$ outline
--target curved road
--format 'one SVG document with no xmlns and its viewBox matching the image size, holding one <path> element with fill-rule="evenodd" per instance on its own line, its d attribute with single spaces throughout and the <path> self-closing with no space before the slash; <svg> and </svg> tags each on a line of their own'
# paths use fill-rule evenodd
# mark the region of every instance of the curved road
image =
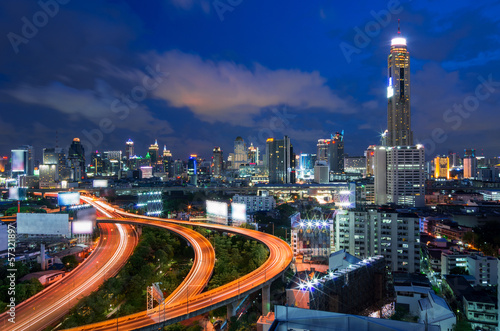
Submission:
<svg viewBox="0 0 500 331">
<path fill-rule="evenodd" d="M 0 330 L 40 330 L 57 322 L 82 298 L 88 295 L 107 279 L 115 275 L 127 261 L 137 243 L 137 236 L 132 225 L 110 224 L 101 224 L 101 238 L 95 250 L 87 260 L 62 279 L 36 295 L 16 306 L 16 312 L 15 325 L 8 321 L 9 316 L 5 314 L 0 315 Z"/>
<path fill-rule="evenodd" d="M 123 212 L 100 201 L 95 203 L 109 212 L 113 212 L 132 219 L 117 219 L 113 221 L 134 224 L 156 224 L 161 223 L 166 224 L 171 223 L 185 225 L 198 226 L 210 229 L 234 233 L 251 238 L 260 242 L 267 246 L 270 252 L 268 260 L 256 270 L 230 283 L 215 289 L 200 294 L 183 301 L 177 301 L 169 305 L 155 308 L 155 314 L 148 316 L 146 312 L 142 312 L 122 317 L 117 321 L 105 321 L 76 328 L 70 330 L 110 330 L 114 329 L 131 330 L 151 325 L 166 319 L 170 319 L 190 313 L 195 313 L 200 310 L 236 297 L 240 294 L 263 284 L 281 273 L 290 265 L 293 255 L 290 246 L 282 240 L 271 235 L 253 230 L 213 224 L 181 221 L 144 216 Z M 192 291 L 188 283 L 187 290 Z"/>
</svg>

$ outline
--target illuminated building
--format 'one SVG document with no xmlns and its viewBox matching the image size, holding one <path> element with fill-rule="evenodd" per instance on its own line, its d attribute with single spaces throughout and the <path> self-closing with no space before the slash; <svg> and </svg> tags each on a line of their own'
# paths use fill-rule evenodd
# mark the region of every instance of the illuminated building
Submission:
<svg viewBox="0 0 500 331">
<path fill-rule="evenodd" d="M 91 160 L 90 169 L 94 174 L 95 176 L 102 175 L 103 171 L 103 159 L 101 153 L 100 153 L 96 150 L 95 152 L 91 153 Z"/>
<path fill-rule="evenodd" d="M 317 145 L 317 161 L 326 161 L 330 172 L 339 173 L 344 172 L 344 150 L 343 133 L 336 132 L 336 134 L 331 136 L 331 139 L 319 139 Z"/>
<path fill-rule="evenodd" d="M 6 156 L 2 156 L 4 157 L 0 157 L 0 173 L 2 173 L 6 171 L 8 163 L 9 163 L 9 158 Z"/>
<path fill-rule="evenodd" d="M 315 165 L 314 168 L 314 183 L 323 184 L 328 184 L 329 182 L 329 169 L 326 161 L 321 160 L 317 160 Z"/>
<path fill-rule="evenodd" d="M 359 173 L 364 175 L 366 171 L 366 160 L 365 156 L 354 156 L 352 157 L 344 157 L 344 170 L 348 173 Z"/>
<path fill-rule="evenodd" d="M 212 176 L 216 177 L 220 177 L 222 173 L 223 167 L 223 153 L 220 147 L 214 147 L 213 152 L 211 168 L 211 172 Z"/>
<path fill-rule="evenodd" d="M 299 212 L 291 216 L 291 246 L 293 250 L 294 257 L 300 256 L 305 257 L 323 257 L 327 259 L 333 251 L 333 239 L 334 221 L 331 219 L 301 219 Z"/>
<path fill-rule="evenodd" d="M 156 165 L 159 159 L 159 147 L 156 139 L 155 142 L 155 143 L 151 145 L 150 146 L 148 150 L 149 155 L 150 155 L 151 164 L 154 168 L 154 165 Z"/>
<path fill-rule="evenodd" d="M 466 178 L 476 178 L 477 176 L 477 159 L 474 157 L 467 157 L 463 159 L 463 177 Z"/>
<path fill-rule="evenodd" d="M 180 176 L 182 176 L 184 172 L 184 163 L 182 160 L 178 159 L 173 162 L 173 173 L 175 177 Z"/>
<path fill-rule="evenodd" d="M 330 172 L 339 173 L 344 172 L 344 148 L 343 133 L 336 132 L 336 134 L 332 136 L 331 142 L 328 147 L 329 167 Z"/>
<path fill-rule="evenodd" d="M 335 249 L 340 250 L 345 249 L 348 253 L 361 258 L 365 258 L 376 255 L 381 255 L 385 257 L 387 263 L 393 271 L 406 271 L 411 273 L 420 271 L 420 219 L 416 214 L 404 213 L 399 213 L 393 210 L 385 209 L 370 209 L 365 211 L 351 210 L 353 211 L 340 211 L 336 214 L 335 221 Z"/>
<path fill-rule="evenodd" d="M 268 138 L 266 142 L 266 163 L 269 175 L 269 184 L 284 184 L 295 183 L 295 159 L 293 151 L 293 147 L 288 136 L 285 135 L 283 139 Z"/>
<path fill-rule="evenodd" d="M 391 147 L 377 146 L 374 151 L 374 158 L 375 194 L 376 204 L 381 205 L 388 203 L 392 203 L 403 206 L 422 207 L 425 205 L 425 174 L 424 170 L 425 156 L 424 148 L 421 144 L 416 146 L 405 146 Z"/>
<path fill-rule="evenodd" d="M 68 153 L 68 159 L 69 165 L 71 169 L 72 175 L 72 181 L 79 181 L 84 178 L 85 174 L 85 152 L 82 144 L 81 143 L 79 138 L 74 138 L 69 148 Z"/>
<path fill-rule="evenodd" d="M 163 155 L 162 159 L 163 167 L 163 172 L 168 174 L 168 177 L 171 177 L 173 175 L 172 166 L 173 166 L 172 161 L 172 155 L 171 151 L 166 149 L 166 145 L 164 145 Z"/>
<path fill-rule="evenodd" d="M 373 176 L 374 174 L 374 158 L 376 146 L 371 144 L 365 152 L 366 164 L 366 176 Z"/>
<path fill-rule="evenodd" d="M 189 180 L 191 184 L 196 186 L 197 184 L 198 167 L 197 166 L 198 161 L 197 160 L 197 155 L 191 155 L 188 161 L 188 166 L 187 171 Z"/>
<path fill-rule="evenodd" d="M 133 155 L 134 157 L 134 143 L 130 138 L 126 143 L 126 153 L 125 155 L 127 160 L 129 160 Z"/>
<path fill-rule="evenodd" d="M 57 184 L 63 180 L 67 180 L 70 178 L 71 174 L 70 170 L 67 164 L 66 156 L 62 148 L 43 148 L 43 163 L 39 167 L 39 182 L 40 188 L 52 188 L 61 187 Z"/>
<path fill-rule="evenodd" d="M 434 160 L 435 169 L 434 174 L 435 179 L 442 178 L 450 179 L 449 171 L 450 165 L 449 158 L 445 156 L 439 157 L 441 156 L 437 156 Z"/>
<path fill-rule="evenodd" d="M 253 144 L 252 142 L 250 147 L 248 147 L 248 155 L 247 159 L 248 163 L 253 163 L 258 165 L 259 161 L 259 148 L 253 146 Z"/>
<path fill-rule="evenodd" d="M 234 156 L 232 160 L 232 168 L 235 169 L 239 169 L 239 167 L 243 164 L 247 164 L 248 162 L 247 157 L 248 157 L 246 149 L 246 145 L 242 137 L 239 136 L 235 139 L 234 144 Z"/>
<path fill-rule="evenodd" d="M 104 152 L 103 153 L 103 174 L 107 175 L 108 176 L 113 176 L 118 175 L 119 180 L 121 178 L 122 162 L 122 151 L 106 151 Z"/>
<path fill-rule="evenodd" d="M 269 195 L 240 195 L 236 194 L 238 195 L 234 195 L 232 199 L 234 203 L 241 203 L 246 205 L 246 211 L 251 214 L 260 211 L 270 211 L 276 207 L 276 203 L 274 197 Z"/>
<path fill-rule="evenodd" d="M 406 146 L 413 145 L 413 133 L 411 130 L 410 91 L 410 62 L 409 53 L 407 49 L 406 39 L 401 36 L 398 22 L 398 35 L 391 40 L 391 49 L 388 58 L 388 85 L 387 89 L 388 107 L 388 121 L 387 146 Z"/>
</svg>

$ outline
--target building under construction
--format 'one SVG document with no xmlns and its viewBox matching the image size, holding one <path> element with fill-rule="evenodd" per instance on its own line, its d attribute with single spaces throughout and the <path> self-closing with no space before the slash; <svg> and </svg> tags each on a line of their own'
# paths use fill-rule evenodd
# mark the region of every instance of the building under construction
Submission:
<svg viewBox="0 0 500 331">
<path fill-rule="evenodd" d="M 366 259 L 342 269 L 331 271 L 328 274 L 320 276 L 305 273 L 296 275 L 296 277 L 287 291 L 287 305 L 318 310 L 351 314 L 359 314 L 368 308 L 376 306 L 384 301 L 388 296 L 390 292 L 388 288 L 388 271 L 384 257 L 380 255 Z"/>
</svg>

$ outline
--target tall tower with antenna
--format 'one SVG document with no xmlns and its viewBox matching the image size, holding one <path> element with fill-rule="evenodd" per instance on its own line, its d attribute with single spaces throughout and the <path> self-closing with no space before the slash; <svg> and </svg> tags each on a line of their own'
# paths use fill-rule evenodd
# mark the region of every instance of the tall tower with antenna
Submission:
<svg viewBox="0 0 500 331">
<path fill-rule="evenodd" d="M 387 146 L 409 146 L 413 145 L 413 133 L 411 129 L 410 89 L 410 59 L 406 40 L 401 34 L 399 18 L 398 20 L 398 32 L 396 37 L 391 40 L 391 46 L 390 53 L 388 57 L 388 85 L 387 89 L 388 107 L 387 117 L 388 121 L 387 127 L 388 131 L 387 138 Z"/>
</svg>

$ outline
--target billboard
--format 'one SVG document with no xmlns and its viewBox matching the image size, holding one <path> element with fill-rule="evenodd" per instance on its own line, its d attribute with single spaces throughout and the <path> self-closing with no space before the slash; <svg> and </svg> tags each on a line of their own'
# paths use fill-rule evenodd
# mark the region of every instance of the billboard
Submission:
<svg viewBox="0 0 500 331">
<path fill-rule="evenodd" d="M 73 221 L 72 224 L 72 233 L 75 234 L 92 234 L 93 232 L 93 222 L 91 221 Z"/>
<path fill-rule="evenodd" d="M 106 179 L 98 179 L 100 180 L 94 179 L 93 182 L 93 188 L 107 188 L 108 186 L 108 180 Z"/>
<path fill-rule="evenodd" d="M 80 204 L 80 193 L 78 192 L 59 192 L 58 195 L 58 205 L 61 206 L 68 206 L 73 205 Z"/>
<path fill-rule="evenodd" d="M 17 216 L 17 233 L 20 234 L 34 235 L 51 236 L 62 236 L 69 237 L 70 233 L 69 214 L 58 214 L 54 213 L 50 214 L 39 213 L 19 213 Z"/>
<path fill-rule="evenodd" d="M 206 214 L 221 217 L 228 217 L 228 207 L 227 203 L 223 202 L 206 200 Z"/>
<path fill-rule="evenodd" d="M 14 187 L 10 187 L 9 190 L 9 200 L 26 200 L 27 190 L 26 188 Z"/>
<path fill-rule="evenodd" d="M 12 166 L 11 170 L 14 172 L 25 172 L 28 170 L 26 169 L 27 151 L 25 150 L 12 150 Z"/>
<path fill-rule="evenodd" d="M 232 221 L 237 223 L 246 222 L 247 218 L 246 211 L 246 204 L 242 203 L 233 203 L 235 202 L 231 203 L 231 215 Z"/>
</svg>

